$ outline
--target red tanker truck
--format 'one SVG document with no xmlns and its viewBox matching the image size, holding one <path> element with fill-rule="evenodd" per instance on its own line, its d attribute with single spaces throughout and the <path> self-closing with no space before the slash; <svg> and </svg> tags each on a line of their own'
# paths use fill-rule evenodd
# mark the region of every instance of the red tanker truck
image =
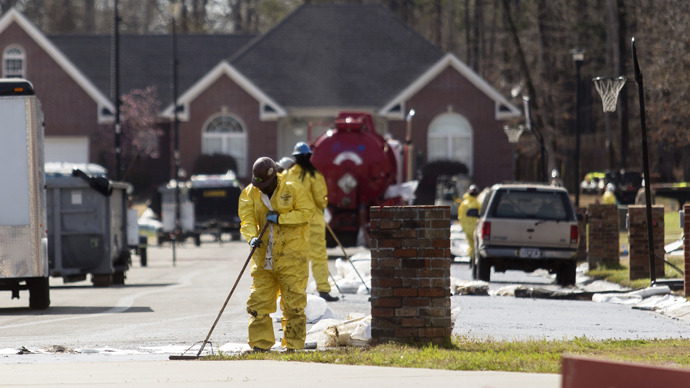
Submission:
<svg viewBox="0 0 690 388">
<path fill-rule="evenodd" d="M 368 245 L 368 219 L 369 207 L 383 203 L 400 204 L 398 198 L 391 199 L 384 193 L 401 178 L 399 172 L 402 165 L 401 157 L 396 156 L 395 142 L 388 142 L 375 131 L 371 114 L 359 112 L 341 112 L 337 117 L 333 127 L 313 142 L 313 152 L 311 160 L 315 167 L 324 175 L 328 190 L 328 210 L 331 216 L 329 224 L 344 245 L 356 245 L 358 234 L 366 240 L 362 241 Z"/>
</svg>

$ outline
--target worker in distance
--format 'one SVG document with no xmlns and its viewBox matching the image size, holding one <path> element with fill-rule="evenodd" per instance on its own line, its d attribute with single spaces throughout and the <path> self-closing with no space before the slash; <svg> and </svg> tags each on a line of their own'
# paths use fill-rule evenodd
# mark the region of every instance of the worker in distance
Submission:
<svg viewBox="0 0 690 388">
<path fill-rule="evenodd" d="M 477 198 L 479 192 L 476 185 L 473 184 L 469 186 L 467 191 L 463 196 L 463 200 L 458 209 L 458 219 L 465 234 L 468 245 L 468 255 L 471 259 L 474 254 L 474 240 L 473 236 L 476 225 L 478 219 L 481 206 Z"/>
<path fill-rule="evenodd" d="M 303 187 L 287 181 L 277 173 L 277 167 L 274 161 L 267 157 L 261 157 L 254 162 L 252 183 L 243 190 L 239 199 L 238 212 L 241 219 L 241 233 L 255 250 L 251 262 L 251 270 L 252 282 L 250 295 L 247 301 L 247 310 L 250 315 L 248 330 L 248 344 L 255 351 L 268 351 L 275 343 L 275 338 L 271 315 L 276 311 L 278 294 L 283 315 L 281 319 L 283 334 L 281 345 L 288 350 L 303 350 L 306 337 L 306 319 L 305 310 L 307 303 L 306 288 L 309 276 L 308 262 L 309 246 L 309 223 L 314 211 L 314 207 Z M 261 239 L 258 237 L 262 229 L 268 222 L 268 227 Z"/>
<path fill-rule="evenodd" d="M 329 302 L 338 301 L 339 297 L 330 296 L 331 287 L 329 280 L 328 258 L 326 246 L 326 235 L 324 211 L 328 204 L 327 195 L 328 191 L 324 176 L 316 168 L 311 162 L 312 150 L 306 142 L 297 142 L 292 155 L 296 163 L 283 173 L 287 181 L 298 183 L 304 187 L 310 200 L 315 208 L 314 214 L 310 221 L 310 242 L 309 257 L 311 264 L 311 268 L 319 296 Z"/>
</svg>

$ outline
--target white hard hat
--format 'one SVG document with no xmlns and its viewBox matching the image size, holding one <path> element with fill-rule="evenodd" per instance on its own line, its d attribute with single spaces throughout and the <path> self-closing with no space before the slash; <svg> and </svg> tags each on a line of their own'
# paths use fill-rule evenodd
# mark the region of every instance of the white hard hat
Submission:
<svg viewBox="0 0 690 388">
<path fill-rule="evenodd" d="M 615 185 L 612 183 L 608 183 L 606 186 L 606 191 L 611 191 L 611 192 L 615 191 Z"/>
</svg>

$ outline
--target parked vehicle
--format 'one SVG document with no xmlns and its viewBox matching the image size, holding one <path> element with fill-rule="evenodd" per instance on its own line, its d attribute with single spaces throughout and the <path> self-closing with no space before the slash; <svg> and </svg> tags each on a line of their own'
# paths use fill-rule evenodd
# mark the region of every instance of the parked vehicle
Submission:
<svg viewBox="0 0 690 388">
<path fill-rule="evenodd" d="M 474 279 L 490 281 L 492 266 L 497 273 L 512 269 L 530 272 L 539 269 L 544 269 L 556 274 L 556 282 L 561 285 L 574 285 L 579 234 L 577 217 L 567 191 L 563 188 L 538 184 L 498 184 L 491 187 L 484 199 L 475 232 L 475 254 L 470 263 Z"/>
<path fill-rule="evenodd" d="M 189 237 L 193 238 L 198 247 L 201 243 L 201 234 L 212 234 L 219 242 L 223 233 L 229 233 L 232 240 L 240 240 L 240 219 L 238 215 L 238 207 L 239 197 L 243 188 L 232 171 L 228 171 L 226 174 L 220 175 L 201 174 L 192 176 L 190 180 L 185 182 L 180 182 L 179 190 L 180 212 L 180 230 L 175 239 L 182 241 Z M 170 240 L 171 233 L 175 231 L 176 226 L 175 201 L 175 182 L 172 181 L 165 186 L 159 187 L 160 198 L 158 202 L 161 204 L 159 212 L 162 216 L 162 227 L 158 232 L 158 244 Z"/>
<path fill-rule="evenodd" d="M 223 233 L 229 233 L 232 240 L 239 240 L 241 221 L 238 214 L 238 208 L 239 198 L 243 188 L 232 171 L 222 175 L 193 175 L 188 184 L 189 188 L 188 193 L 190 201 L 194 204 L 195 224 L 195 230 L 204 234 L 213 234 L 219 240 Z"/>
<path fill-rule="evenodd" d="M 0 290 L 10 290 L 13 298 L 19 298 L 21 290 L 29 290 L 29 307 L 33 309 L 47 309 L 50 304 L 49 272 L 48 263 L 48 237 L 46 233 L 46 197 L 43 153 L 44 141 L 43 113 L 31 83 L 24 79 L 0 79 L 0 137 L 0 160 L 2 164 L 0 171 L 0 258 Z"/>
</svg>

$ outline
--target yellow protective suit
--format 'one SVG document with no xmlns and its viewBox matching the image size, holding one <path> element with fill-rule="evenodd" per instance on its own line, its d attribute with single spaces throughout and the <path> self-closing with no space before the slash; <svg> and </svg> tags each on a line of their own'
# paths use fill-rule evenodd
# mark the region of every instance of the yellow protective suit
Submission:
<svg viewBox="0 0 690 388">
<path fill-rule="evenodd" d="M 305 173 L 303 179 L 299 179 L 303 170 L 301 166 L 296 164 L 283 174 L 288 181 L 300 183 L 305 189 L 315 208 L 314 214 L 310 222 L 310 249 L 309 258 L 311 262 L 311 268 L 317 287 L 317 291 L 329 293 L 331 288 L 328 278 L 329 274 L 326 245 L 324 210 L 328 204 L 327 197 L 327 188 L 325 180 L 321 172 L 315 171 L 313 178 L 309 173 Z"/>
<path fill-rule="evenodd" d="M 250 296 L 247 302 L 247 310 L 250 316 L 248 331 L 248 343 L 251 348 L 271 349 L 275 342 L 274 330 L 270 314 L 276 311 L 277 294 L 281 294 L 282 323 L 283 333 L 282 346 L 289 349 L 303 349 L 306 336 L 306 316 L 304 310 L 307 304 L 306 288 L 309 274 L 307 258 L 309 247 L 309 222 L 315 209 L 302 186 L 287 182 L 281 176 L 277 176 L 278 181 L 277 186 L 270 199 L 271 208 L 279 213 L 278 224 L 273 224 L 272 239 L 272 250 L 273 270 L 263 269 L 269 243 L 270 225 L 262 237 L 263 244 L 254 251 L 251 264 L 252 283 Z M 244 189 L 239 198 L 238 213 L 241 219 L 241 234 L 249 241 L 259 235 L 261 229 L 266 222 L 266 215 L 269 210 L 261 198 L 262 191 L 250 184 Z"/>
<path fill-rule="evenodd" d="M 617 202 L 616 198 L 613 192 L 609 191 L 607 191 L 603 194 L 602 199 L 602 204 L 616 204 Z"/>
<path fill-rule="evenodd" d="M 470 195 L 468 192 L 463 195 L 463 200 L 458 209 L 458 219 L 466 236 L 469 247 L 468 251 L 468 255 L 471 259 L 474 254 L 474 242 L 473 235 L 478 218 L 479 217 L 468 216 L 467 211 L 471 209 L 476 209 L 478 215 L 481 205 L 475 196 Z"/>
</svg>

